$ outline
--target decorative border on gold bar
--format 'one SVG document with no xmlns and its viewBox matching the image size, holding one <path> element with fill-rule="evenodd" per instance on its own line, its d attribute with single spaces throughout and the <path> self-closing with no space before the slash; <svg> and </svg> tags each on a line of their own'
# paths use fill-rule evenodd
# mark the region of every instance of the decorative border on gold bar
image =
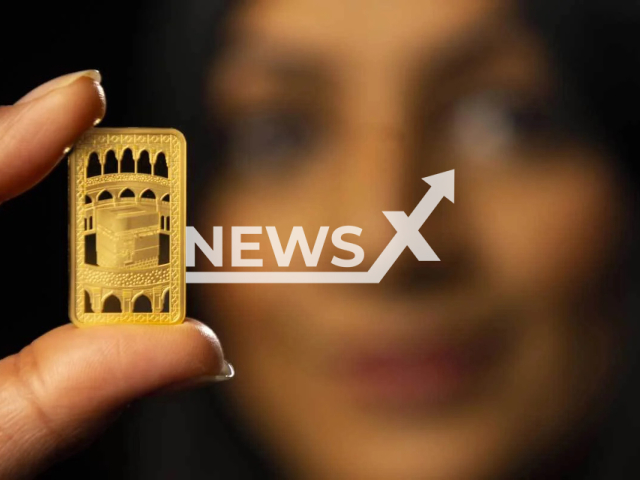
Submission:
<svg viewBox="0 0 640 480">
<path fill-rule="evenodd" d="M 69 157 L 69 189 L 70 211 L 69 233 L 70 247 L 70 291 L 69 314 L 73 323 L 80 326 L 104 324 L 175 324 L 184 321 L 186 308 L 185 256 L 186 208 L 186 140 L 179 131 L 172 129 L 140 128 L 94 128 L 80 138 Z M 114 193 L 128 184 L 136 185 L 138 191 L 146 185 L 169 190 L 169 214 L 171 219 L 169 260 L 168 264 L 144 268 L 111 268 L 85 264 L 85 242 L 87 211 L 85 200 L 89 191 L 94 192 L 93 209 L 97 211 L 96 187 L 105 186 L 104 190 L 112 189 L 114 206 L 119 199 Z M 87 178 L 87 171 L 90 155 L 97 153 L 103 173 L 106 155 L 111 149 L 118 160 L 118 167 L 126 149 L 131 149 L 135 166 L 143 151 L 147 151 L 154 166 L 160 152 L 165 154 L 168 170 L 168 178 L 138 173 L 118 173 L 104 174 Z M 136 298 L 143 294 L 148 297 L 151 293 L 152 313 L 133 312 L 133 305 Z M 112 294 L 120 299 L 121 312 L 113 313 L 101 312 L 103 303 Z M 163 301 L 168 287 L 169 312 L 163 312 Z M 86 311 L 85 301 L 88 297 L 91 303 L 90 312 Z"/>
</svg>

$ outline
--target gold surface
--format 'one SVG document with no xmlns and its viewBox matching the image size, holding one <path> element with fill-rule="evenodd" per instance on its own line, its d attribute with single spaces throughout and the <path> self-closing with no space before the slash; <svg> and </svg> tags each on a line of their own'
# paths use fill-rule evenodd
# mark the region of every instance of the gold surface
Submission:
<svg viewBox="0 0 640 480">
<path fill-rule="evenodd" d="M 185 136 L 173 129 L 123 128 L 94 128 L 85 134 L 76 144 L 69 158 L 70 210 L 70 298 L 69 311 L 71 320 L 78 326 L 105 324 L 173 324 L 183 322 L 185 315 L 186 148 Z"/>
</svg>

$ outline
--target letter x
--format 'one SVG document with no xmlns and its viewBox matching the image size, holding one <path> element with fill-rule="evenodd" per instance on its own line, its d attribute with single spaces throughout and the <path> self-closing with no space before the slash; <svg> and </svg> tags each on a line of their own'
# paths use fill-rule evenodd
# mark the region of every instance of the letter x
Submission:
<svg viewBox="0 0 640 480">
<path fill-rule="evenodd" d="M 412 212 L 411 216 L 407 216 L 405 212 L 399 211 L 382 212 L 397 231 L 394 240 L 402 242 L 402 250 L 408 247 L 419 261 L 439 261 L 438 257 L 419 231 L 424 222 L 420 222 L 421 218 L 415 218 L 422 216 L 417 209 Z"/>
</svg>

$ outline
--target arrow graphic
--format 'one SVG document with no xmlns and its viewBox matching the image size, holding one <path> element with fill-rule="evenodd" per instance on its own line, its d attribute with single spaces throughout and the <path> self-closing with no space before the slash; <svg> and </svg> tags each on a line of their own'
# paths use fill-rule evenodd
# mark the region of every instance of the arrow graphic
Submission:
<svg viewBox="0 0 640 480">
<path fill-rule="evenodd" d="M 320 283 L 379 283 L 393 265 L 405 248 L 409 248 L 419 261 L 439 261 L 438 257 L 419 231 L 428 218 L 444 197 L 454 203 L 455 181 L 454 170 L 423 178 L 430 188 L 408 217 L 405 212 L 400 211 L 382 212 L 396 230 L 396 234 L 367 272 L 186 272 L 186 283 L 303 283 L 307 284 Z"/>
<path fill-rule="evenodd" d="M 455 180 L 454 169 L 443 173 L 423 178 L 431 187 L 415 208 L 409 217 L 403 211 L 383 212 L 387 218 L 397 231 L 394 237 L 367 273 L 371 276 L 374 283 L 380 282 L 407 246 L 411 250 L 419 261 L 439 261 L 438 257 L 420 233 L 419 230 L 440 202 L 445 197 L 454 203 L 454 186 Z"/>
</svg>

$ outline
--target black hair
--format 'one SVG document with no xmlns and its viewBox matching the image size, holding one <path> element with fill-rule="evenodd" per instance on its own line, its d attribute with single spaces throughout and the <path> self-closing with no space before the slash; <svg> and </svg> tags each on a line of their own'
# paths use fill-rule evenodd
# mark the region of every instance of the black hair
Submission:
<svg viewBox="0 0 640 480">
<path fill-rule="evenodd" d="M 623 281 L 620 300 L 624 318 L 623 332 L 624 342 L 620 347 L 618 358 L 620 366 L 618 382 L 612 386 L 615 399 L 578 478 L 601 479 L 639 478 L 640 472 L 636 462 L 640 447 L 637 441 L 637 432 L 640 427 L 640 357 L 637 350 L 640 345 L 640 323 L 637 318 L 640 309 L 638 304 L 640 255 L 637 245 L 639 219 L 637 189 L 639 170 L 637 163 L 640 153 L 640 143 L 637 138 L 640 91 L 640 3 L 622 0 L 555 1 L 551 0 L 520 0 L 524 18 L 544 41 L 553 58 L 561 79 L 561 87 L 578 105 L 578 110 L 594 127 L 592 131 L 605 146 L 615 163 L 630 211 L 630 219 L 625 226 L 625 251 L 621 258 L 619 268 Z"/>
</svg>

